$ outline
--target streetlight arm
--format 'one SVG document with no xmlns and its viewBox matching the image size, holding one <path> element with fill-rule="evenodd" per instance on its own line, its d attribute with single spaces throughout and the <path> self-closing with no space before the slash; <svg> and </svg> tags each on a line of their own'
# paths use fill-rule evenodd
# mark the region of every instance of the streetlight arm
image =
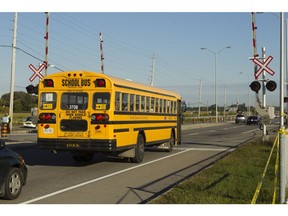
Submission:
<svg viewBox="0 0 288 216">
<path fill-rule="evenodd" d="M 224 50 L 225 49 L 231 48 L 231 46 L 226 46 L 228 47 L 225 47 L 218 51 L 217 54 L 218 54 Z"/>
</svg>

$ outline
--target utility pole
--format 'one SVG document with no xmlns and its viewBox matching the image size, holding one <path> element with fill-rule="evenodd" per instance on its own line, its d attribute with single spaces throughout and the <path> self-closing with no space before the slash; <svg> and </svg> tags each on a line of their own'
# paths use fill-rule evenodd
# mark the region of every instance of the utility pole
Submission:
<svg viewBox="0 0 288 216">
<path fill-rule="evenodd" d="M 45 49 L 45 76 L 47 76 L 48 72 L 48 54 L 49 38 L 48 36 L 49 32 L 49 24 L 50 14 L 49 12 L 45 12 L 46 16 L 46 34 L 44 38 L 46 42 Z"/>
<path fill-rule="evenodd" d="M 103 46 L 102 45 L 103 41 L 102 34 L 100 31 L 99 35 L 100 39 L 100 51 L 101 55 L 100 57 L 101 67 L 101 71 L 103 75 L 104 73 L 104 61 Z"/>
<path fill-rule="evenodd" d="M 13 38 L 12 51 L 12 55 L 11 72 L 10 89 L 10 102 L 9 107 L 10 125 L 10 131 L 14 130 L 13 129 L 13 123 L 12 125 L 13 119 L 13 115 L 14 91 L 15 73 L 16 54 L 17 29 L 17 18 L 18 20 L 17 12 L 15 12 L 14 21 Z"/>
<path fill-rule="evenodd" d="M 150 86 L 153 86 L 154 84 L 154 79 L 155 67 L 154 69 L 155 65 L 155 55 L 153 52 L 152 63 L 152 73 L 150 82 Z"/>
</svg>

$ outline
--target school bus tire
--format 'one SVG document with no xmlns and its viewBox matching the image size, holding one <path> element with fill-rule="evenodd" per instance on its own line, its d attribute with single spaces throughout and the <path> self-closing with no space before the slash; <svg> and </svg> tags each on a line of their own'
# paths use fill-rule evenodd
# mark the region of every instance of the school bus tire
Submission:
<svg viewBox="0 0 288 216">
<path fill-rule="evenodd" d="M 143 134 L 139 133 L 137 139 L 137 144 L 135 148 L 135 155 L 132 159 L 133 164 L 134 163 L 138 163 L 142 162 L 143 158 L 144 158 L 145 144 L 145 140 Z"/>
<path fill-rule="evenodd" d="M 173 150 L 174 145 L 175 141 L 175 136 L 173 131 L 171 131 L 170 139 L 168 143 L 168 147 L 167 152 L 172 152 Z"/>
</svg>

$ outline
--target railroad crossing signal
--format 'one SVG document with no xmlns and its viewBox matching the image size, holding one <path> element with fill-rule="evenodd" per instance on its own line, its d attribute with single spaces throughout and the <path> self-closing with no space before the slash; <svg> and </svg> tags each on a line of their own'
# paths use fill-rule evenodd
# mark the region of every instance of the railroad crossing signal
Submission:
<svg viewBox="0 0 288 216">
<path fill-rule="evenodd" d="M 277 85 L 275 81 L 271 80 L 270 80 L 266 83 L 265 87 L 266 85 L 266 89 L 272 92 L 277 88 Z M 251 89 L 253 91 L 257 93 L 258 93 L 261 87 L 261 85 L 259 81 L 253 81 L 249 86 Z"/>
<path fill-rule="evenodd" d="M 33 72 L 34 73 L 29 79 L 31 83 L 37 76 L 41 79 L 45 77 L 43 76 L 45 75 L 41 74 L 41 71 L 45 68 L 46 64 L 45 65 L 44 63 L 40 65 L 38 69 L 37 69 L 31 64 L 30 63 L 29 67 Z"/>
<path fill-rule="evenodd" d="M 259 75 L 263 72 L 265 71 L 269 73 L 272 77 L 275 73 L 273 70 L 268 67 L 268 65 L 273 59 L 272 55 L 271 57 L 270 55 L 266 60 L 265 62 L 258 61 L 260 60 L 256 58 L 253 58 L 252 61 L 260 67 L 255 73 L 254 75 L 256 80 L 257 78 L 258 80 Z"/>
</svg>

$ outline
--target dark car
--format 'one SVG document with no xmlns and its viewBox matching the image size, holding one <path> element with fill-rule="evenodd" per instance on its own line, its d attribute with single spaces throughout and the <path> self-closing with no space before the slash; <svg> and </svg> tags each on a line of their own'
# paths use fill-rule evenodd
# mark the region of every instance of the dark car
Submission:
<svg viewBox="0 0 288 216">
<path fill-rule="evenodd" d="M 5 199 L 9 199 L 10 200 L 18 198 L 21 193 L 22 189 L 22 187 L 26 184 L 27 174 L 28 173 L 26 165 L 24 160 L 22 156 L 21 156 L 17 153 L 7 148 L 4 141 L 0 141 L 0 197 Z"/>
<path fill-rule="evenodd" d="M 247 125 L 252 125 L 253 124 L 258 125 L 260 120 L 261 119 L 257 116 L 249 116 L 247 119 Z"/>
<path fill-rule="evenodd" d="M 246 121 L 246 119 L 244 115 L 242 114 L 237 114 L 235 119 L 235 123 L 245 123 Z"/>
</svg>

